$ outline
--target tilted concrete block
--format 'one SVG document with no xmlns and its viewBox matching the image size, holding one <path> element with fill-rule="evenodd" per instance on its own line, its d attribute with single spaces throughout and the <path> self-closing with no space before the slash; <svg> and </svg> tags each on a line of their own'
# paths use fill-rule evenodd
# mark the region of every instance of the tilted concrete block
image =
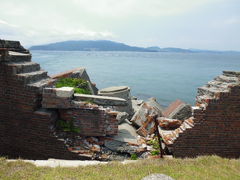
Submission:
<svg viewBox="0 0 240 180">
<path fill-rule="evenodd" d="M 169 105 L 169 106 L 165 111 L 164 109 L 163 115 L 168 118 L 173 119 L 183 120 L 187 119 L 192 116 L 192 110 L 191 105 L 185 103 L 180 100 L 177 100 L 175 101 Z"/>
</svg>

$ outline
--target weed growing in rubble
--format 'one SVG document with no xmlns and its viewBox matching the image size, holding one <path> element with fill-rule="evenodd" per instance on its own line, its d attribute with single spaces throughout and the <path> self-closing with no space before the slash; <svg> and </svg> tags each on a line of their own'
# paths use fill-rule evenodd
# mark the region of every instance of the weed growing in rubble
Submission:
<svg viewBox="0 0 240 180">
<path fill-rule="evenodd" d="M 135 154 L 131 154 L 131 160 L 137 160 L 138 158 L 138 156 L 134 153 Z"/>
<path fill-rule="evenodd" d="M 148 142 L 149 145 L 153 145 L 151 146 L 155 149 L 159 149 L 159 143 L 157 137 L 154 138 L 149 141 Z"/>
<path fill-rule="evenodd" d="M 156 156 L 154 155 L 159 155 L 160 154 L 159 150 L 153 150 L 152 152 L 151 150 L 151 155 Z"/>
<path fill-rule="evenodd" d="M 60 79 L 59 79 L 55 86 L 58 88 L 65 87 L 72 87 L 74 88 L 74 92 L 76 93 L 83 94 L 91 94 L 88 84 L 89 83 L 85 80 L 77 78 L 62 78 Z"/>
<path fill-rule="evenodd" d="M 159 155 L 160 153 L 159 147 L 159 143 L 157 137 L 154 138 L 149 141 L 148 140 L 148 144 L 152 146 L 154 149 L 155 150 L 151 151 L 151 155 Z"/>
<path fill-rule="evenodd" d="M 80 129 L 74 126 L 73 121 L 69 121 L 59 120 L 57 122 L 57 128 L 61 129 L 66 132 L 72 132 L 79 133 L 80 131 Z"/>
</svg>

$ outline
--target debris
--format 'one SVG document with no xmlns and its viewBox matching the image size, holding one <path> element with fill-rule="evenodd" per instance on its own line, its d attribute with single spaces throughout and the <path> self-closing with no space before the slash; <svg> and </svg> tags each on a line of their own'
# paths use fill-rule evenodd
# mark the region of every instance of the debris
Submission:
<svg viewBox="0 0 240 180">
<path fill-rule="evenodd" d="M 135 153 L 139 154 L 140 153 L 146 152 L 147 150 L 146 140 L 145 140 L 136 133 L 136 129 L 130 125 L 126 123 L 122 123 L 124 124 L 119 125 L 119 133 L 111 139 L 105 140 L 105 146 L 111 150 L 117 152 L 132 154 Z"/>
<path fill-rule="evenodd" d="M 138 148 L 136 146 L 132 146 L 125 142 L 123 142 L 115 140 L 106 140 L 105 142 L 105 146 L 111 150 L 117 152 L 123 153 L 127 153 L 131 154 L 136 152 Z"/>
<path fill-rule="evenodd" d="M 124 124 L 119 125 L 118 130 L 118 134 L 114 136 L 113 137 L 114 140 L 117 140 L 123 142 L 138 144 L 137 141 L 137 136 L 138 136 L 136 132 L 136 129 L 130 125 L 126 123 L 122 123 Z"/>
<path fill-rule="evenodd" d="M 142 159 L 147 159 L 149 156 L 150 155 L 152 154 L 149 152 L 145 152 L 143 153 L 138 157 Z"/>
<path fill-rule="evenodd" d="M 167 130 L 159 126 L 159 128 L 158 128 L 163 141 L 166 145 L 168 145 L 173 144 L 173 143 L 177 138 L 178 136 L 179 138 L 179 134 L 182 133 L 187 129 L 191 129 L 194 125 L 194 120 L 192 116 L 191 118 L 184 120 L 182 124 L 177 129 L 173 130 Z"/>
<path fill-rule="evenodd" d="M 192 116 L 192 109 L 190 105 L 185 103 L 180 100 L 176 100 L 175 102 L 171 103 L 169 107 L 165 110 L 163 111 L 163 115 L 168 118 L 172 119 L 176 119 L 181 120 L 187 119 Z"/>
<path fill-rule="evenodd" d="M 127 86 L 112 86 L 114 87 L 110 87 L 102 89 L 99 91 L 98 95 L 105 96 L 116 97 L 124 99 L 127 101 L 127 105 L 125 106 L 121 106 L 113 107 L 114 110 L 121 112 L 126 112 L 130 115 L 132 115 L 133 114 L 131 98 L 130 93 L 130 88 Z"/>
<path fill-rule="evenodd" d="M 130 99 L 130 88 L 126 86 L 112 86 L 114 87 L 110 87 L 99 90 L 99 93 L 98 94 L 100 95 L 113 97 L 117 97 L 122 98 L 126 100 Z"/>
<path fill-rule="evenodd" d="M 121 124 L 122 123 L 128 118 L 129 114 L 125 112 L 119 112 L 117 115 L 116 119 L 118 120 L 118 124 Z"/>
<path fill-rule="evenodd" d="M 132 100 L 131 100 L 133 112 L 135 113 L 139 110 L 141 105 L 142 105 L 144 101 L 142 100 L 133 99 L 133 98 L 132 96 Z"/>
<path fill-rule="evenodd" d="M 163 116 L 162 115 L 162 109 L 161 105 L 157 102 L 155 98 L 151 98 L 146 102 L 145 102 L 141 105 L 139 109 L 134 115 L 131 120 L 131 122 L 139 128 L 137 131 L 138 134 L 145 137 L 149 134 L 153 134 L 155 131 L 154 125 L 154 121 L 153 117 L 156 115 L 159 117 Z"/>
<path fill-rule="evenodd" d="M 136 132 L 140 135 L 146 137 L 148 134 L 147 130 L 143 127 L 140 127 L 139 130 L 138 128 Z"/>
<path fill-rule="evenodd" d="M 154 98 L 150 98 L 147 102 L 145 102 L 141 105 L 139 109 L 134 115 L 131 120 L 131 122 L 132 122 L 139 127 L 143 126 L 146 121 L 148 120 L 149 115 L 153 115 L 155 114 L 159 116 L 159 117 L 162 116 L 162 109 L 160 105 Z"/>
<path fill-rule="evenodd" d="M 158 120 L 159 124 L 160 127 L 166 130 L 173 130 L 179 128 L 182 123 L 182 121 L 175 119 L 171 119 L 163 117 L 160 117 L 156 120 Z"/>
</svg>

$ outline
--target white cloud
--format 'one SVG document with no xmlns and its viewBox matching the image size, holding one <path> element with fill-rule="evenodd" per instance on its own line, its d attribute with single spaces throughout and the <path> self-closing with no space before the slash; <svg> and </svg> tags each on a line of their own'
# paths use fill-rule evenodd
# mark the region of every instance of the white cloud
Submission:
<svg viewBox="0 0 240 180">
<path fill-rule="evenodd" d="M 11 24 L 5 21 L 0 19 L 0 24 L 3 25 L 11 27 L 17 27 L 17 25 Z"/>
<path fill-rule="evenodd" d="M 234 5 L 236 0 L 120 0 L 37 0 L 1 0 L 0 23 L 0 38 L 20 40 L 24 44 L 28 45 L 75 39 L 109 39 L 138 45 L 139 41 L 142 46 L 148 42 L 149 44 L 153 43 L 160 46 L 164 43 L 174 44 L 177 39 L 172 37 L 182 37 L 185 32 L 190 39 L 196 39 L 196 34 L 190 34 L 192 29 L 197 29 L 196 32 L 202 34 L 199 29 L 203 28 L 208 29 L 212 28 L 216 22 L 214 29 L 218 30 L 220 25 L 225 24 L 225 28 L 233 24 L 239 24 L 239 18 L 234 18 L 227 19 L 230 15 L 213 18 L 207 22 L 205 18 L 206 17 L 211 17 L 212 13 L 216 5 L 221 4 L 229 4 L 229 1 Z M 189 23 L 190 18 L 194 19 L 191 15 L 198 17 L 195 26 Z M 228 10 L 219 10 L 220 13 L 226 13 Z M 179 20 L 184 17 L 184 20 L 180 21 Z M 200 18 L 205 14 L 204 18 Z M 231 15 L 235 17 L 235 13 Z"/>
<path fill-rule="evenodd" d="M 113 0 L 69 0 L 72 1 L 79 8 L 90 13 L 97 14 L 101 16 L 109 16 L 118 17 L 135 15 L 152 16 L 163 16 L 174 15 L 187 12 L 188 11 L 193 9 L 194 8 L 205 4 L 212 3 L 219 0 L 123 0 L 119 1 Z"/>
</svg>

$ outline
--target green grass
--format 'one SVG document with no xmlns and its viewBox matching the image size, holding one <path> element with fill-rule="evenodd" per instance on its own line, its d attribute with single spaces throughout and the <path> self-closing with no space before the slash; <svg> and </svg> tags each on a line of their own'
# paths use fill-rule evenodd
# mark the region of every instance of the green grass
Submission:
<svg viewBox="0 0 240 180">
<path fill-rule="evenodd" d="M 144 177 L 152 173 L 163 173 L 172 177 L 176 179 L 185 180 L 198 180 L 213 179 L 240 180 L 240 160 L 229 159 L 225 159 L 215 156 L 205 156 L 194 159 L 164 159 L 146 160 L 136 161 L 136 163 L 132 163 L 124 165 L 117 162 L 113 162 L 109 164 L 105 165 L 88 166 L 84 167 L 72 168 L 63 168 L 59 167 L 55 168 L 41 167 L 37 167 L 29 163 L 25 163 L 21 161 L 13 162 L 8 162 L 3 158 L 0 159 L 0 179 L 7 180 L 31 179 L 58 180 L 66 179 L 71 180 L 81 179 L 85 180 L 94 179 L 105 180 L 103 179 L 123 180 L 127 179 L 132 180 L 139 180 Z"/>
<path fill-rule="evenodd" d="M 83 80 L 84 79 L 72 78 L 62 78 L 58 80 L 55 86 L 57 87 L 55 88 L 68 87 L 72 87 L 74 88 L 74 92 L 76 93 L 83 94 L 91 94 L 91 93 L 89 89 L 87 81 Z"/>
</svg>

